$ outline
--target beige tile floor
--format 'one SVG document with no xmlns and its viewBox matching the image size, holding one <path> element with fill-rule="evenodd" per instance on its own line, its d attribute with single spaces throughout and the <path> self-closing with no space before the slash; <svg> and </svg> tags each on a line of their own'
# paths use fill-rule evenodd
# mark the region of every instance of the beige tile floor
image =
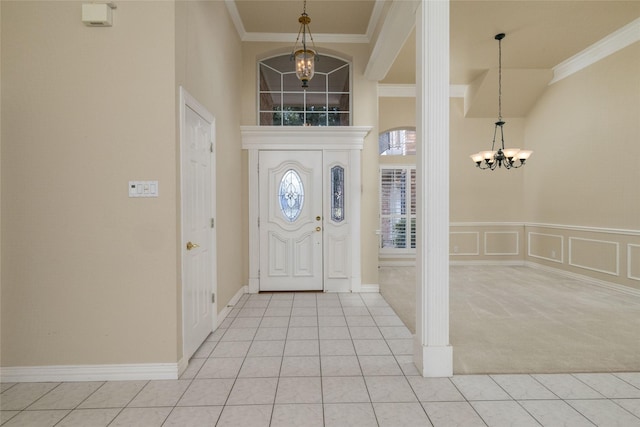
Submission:
<svg viewBox="0 0 640 427">
<path fill-rule="evenodd" d="M 199 426 L 305 426 L 464 426 L 640 426 L 640 373 L 497 375 L 463 375 L 450 378 L 429 379 L 420 377 L 412 362 L 412 343 L 411 334 L 380 294 L 277 293 L 243 296 L 230 315 L 199 349 L 181 379 L 172 381 L 136 381 L 2 384 L 0 399 L 2 426 Z"/>
</svg>

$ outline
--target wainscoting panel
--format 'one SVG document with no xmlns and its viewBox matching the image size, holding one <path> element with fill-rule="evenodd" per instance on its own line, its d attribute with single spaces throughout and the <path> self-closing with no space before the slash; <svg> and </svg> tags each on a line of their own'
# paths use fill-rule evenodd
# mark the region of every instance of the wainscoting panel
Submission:
<svg viewBox="0 0 640 427">
<path fill-rule="evenodd" d="M 498 222 L 451 222 L 450 227 L 449 250 L 450 254 L 450 265 L 526 265 L 549 269 L 574 277 L 588 280 L 601 286 L 606 283 L 615 288 L 621 288 L 627 291 L 640 292 L 640 230 L 603 228 L 561 224 Z M 394 256 L 380 253 L 379 266 L 415 266 L 415 254 L 405 254 Z"/>
<path fill-rule="evenodd" d="M 480 255 L 480 233 L 476 231 L 471 232 L 450 232 L 450 255 L 455 255 L 476 256 Z"/>
<path fill-rule="evenodd" d="M 620 260 L 619 253 L 619 242 L 614 242 L 601 240 L 569 237 L 569 265 L 589 270 L 619 276 L 619 271 Z"/>
<path fill-rule="evenodd" d="M 564 245 L 564 239 L 562 235 L 533 232 L 528 232 L 528 256 L 558 263 L 563 263 Z"/>
<path fill-rule="evenodd" d="M 628 267 L 627 276 L 629 279 L 636 280 L 640 281 L 640 245 L 632 244 L 627 244 L 627 263 Z"/>
<path fill-rule="evenodd" d="M 484 251 L 486 255 L 519 255 L 519 233 L 516 231 L 489 231 L 484 233 Z"/>
</svg>

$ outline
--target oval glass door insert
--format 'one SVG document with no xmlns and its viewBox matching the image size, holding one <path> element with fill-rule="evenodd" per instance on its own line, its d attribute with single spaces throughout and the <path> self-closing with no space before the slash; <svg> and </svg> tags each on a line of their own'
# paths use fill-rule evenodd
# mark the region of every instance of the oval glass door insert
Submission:
<svg viewBox="0 0 640 427">
<path fill-rule="evenodd" d="M 280 183 L 278 195 L 281 210 L 286 219 L 290 222 L 294 222 L 299 216 L 302 211 L 304 200 L 304 189 L 302 181 L 298 173 L 294 170 L 290 168 L 283 176 Z"/>
</svg>

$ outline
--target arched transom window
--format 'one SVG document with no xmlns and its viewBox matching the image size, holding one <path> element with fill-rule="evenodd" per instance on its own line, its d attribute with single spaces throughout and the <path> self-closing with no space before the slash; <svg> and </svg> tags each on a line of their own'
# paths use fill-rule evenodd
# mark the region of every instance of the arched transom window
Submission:
<svg viewBox="0 0 640 427">
<path fill-rule="evenodd" d="M 294 68 L 294 64 L 290 59 L 290 54 L 269 58 L 258 62 L 259 114 L 260 125 L 265 126 L 349 126 L 351 119 L 351 99 L 350 64 L 342 59 L 322 55 L 315 65 L 315 74 L 309 82 L 309 86 L 305 91 L 301 86 L 301 82 L 297 79 Z"/>
</svg>

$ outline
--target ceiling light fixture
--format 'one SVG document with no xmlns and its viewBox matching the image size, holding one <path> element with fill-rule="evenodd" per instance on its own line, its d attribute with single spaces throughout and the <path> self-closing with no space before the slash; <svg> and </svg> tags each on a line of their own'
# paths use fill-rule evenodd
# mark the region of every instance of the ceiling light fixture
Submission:
<svg viewBox="0 0 640 427">
<path fill-rule="evenodd" d="M 302 88 L 308 88 L 308 83 L 312 78 L 314 74 L 315 62 L 318 60 L 312 35 L 309 26 L 311 20 L 306 11 L 306 0 L 304 0 L 303 12 L 298 20 L 300 24 L 298 35 L 295 42 L 291 56 L 291 59 L 295 61 L 295 70 L 298 79 L 302 81 Z M 307 48 L 307 33 L 314 49 Z M 299 44 L 301 34 L 302 36 L 301 46 Z"/>
<path fill-rule="evenodd" d="M 494 38 L 498 40 L 499 48 L 499 68 L 498 91 L 498 120 L 495 124 L 491 151 L 481 151 L 470 156 L 478 168 L 485 170 L 487 169 L 492 170 L 503 166 L 507 169 L 522 167 L 533 152 L 529 150 L 521 150 L 518 148 L 505 148 L 503 127 L 505 123 L 502 118 L 501 109 L 502 105 L 501 101 L 502 91 L 502 65 L 501 42 L 505 37 L 505 33 L 499 33 Z M 497 151 L 495 150 L 496 136 L 499 128 L 500 130 L 500 140 L 501 144 Z"/>
</svg>

